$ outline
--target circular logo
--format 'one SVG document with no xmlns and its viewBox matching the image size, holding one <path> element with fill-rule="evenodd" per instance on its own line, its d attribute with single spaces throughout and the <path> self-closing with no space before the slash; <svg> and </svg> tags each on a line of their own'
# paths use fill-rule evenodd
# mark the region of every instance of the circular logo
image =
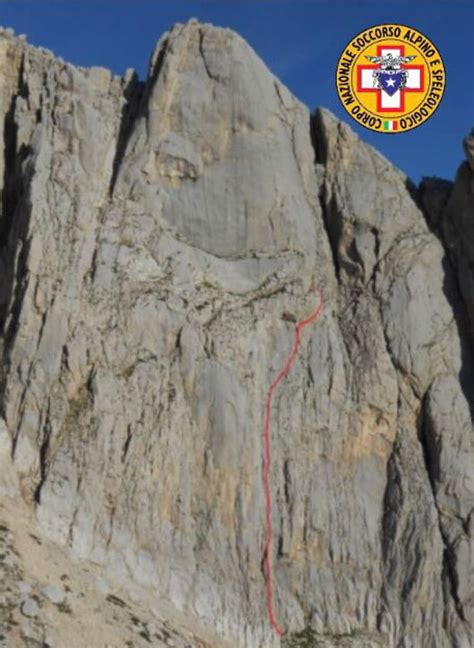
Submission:
<svg viewBox="0 0 474 648">
<path fill-rule="evenodd" d="M 392 24 L 383 24 L 371 27 L 357 34 L 346 47 L 337 63 L 336 82 L 339 99 L 348 114 L 364 127 L 383 133 L 398 133 L 410 130 L 420 125 L 432 115 L 440 104 L 445 88 L 446 79 L 443 61 L 434 43 L 416 29 L 402 25 Z"/>
</svg>

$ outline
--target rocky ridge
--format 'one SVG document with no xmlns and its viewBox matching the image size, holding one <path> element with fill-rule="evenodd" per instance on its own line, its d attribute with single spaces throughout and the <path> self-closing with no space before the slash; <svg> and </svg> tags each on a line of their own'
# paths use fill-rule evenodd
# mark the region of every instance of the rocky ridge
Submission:
<svg viewBox="0 0 474 648">
<path fill-rule="evenodd" d="M 324 109 L 311 113 L 272 75 L 247 44 L 234 32 L 191 21 L 164 34 L 153 54 L 145 83 L 129 71 L 121 79 L 100 68 L 78 69 L 4 31 L 0 36 L 0 117 L 4 125 L 0 148 L 0 483 L 7 510 L 24 505 L 41 541 L 102 573 L 120 589 L 122 602 L 132 595 L 153 619 L 165 609 L 177 617 L 176 639 L 193 645 L 278 646 L 267 620 L 261 559 L 264 509 L 261 482 L 261 431 L 265 391 L 286 358 L 294 326 L 285 313 L 301 318 L 314 307 L 313 284 L 323 287 L 326 305 L 320 322 L 305 334 L 298 361 L 274 404 L 273 465 L 276 607 L 287 630 L 282 646 L 467 648 L 473 644 L 474 463 L 473 430 L 474 173 L 472 136 L 466 139 L 466 157 L 453 184 L 426 179 L 419 188 Z M 36 628 L 30 640 L 61 646 L 54 617 Z M 12 583 L 26 578 L 19 554 Z M 123 639 L 97 639 L 96 645 L 126 645 Z M 14 548 L 15 516 L 5 525 Z M 192 635 L 179 632 L 184 619 L 192 625 Z M 107 618 L 106 603 L 101 600 L 99 618 Z"/>
</svg>

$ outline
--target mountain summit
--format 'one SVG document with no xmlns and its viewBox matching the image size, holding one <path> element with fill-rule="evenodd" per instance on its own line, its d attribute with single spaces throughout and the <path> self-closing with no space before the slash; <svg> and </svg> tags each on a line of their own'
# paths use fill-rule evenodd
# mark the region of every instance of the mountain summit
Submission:
<svg viewBox="0 0 474 648">
<path fill-rule="evenodd" d="M 275 610 L 286 632 L 280 645 L 357 648 L 469 648 L 474 640 L 473 558 L 474 554 L 473 348 L 474 338 L 474 137 L 466 138 L 467 161 L 462 164 L 454 184 L 427 178 L 419 188 L 325 109 L 311 114 L 271 73 L 243 39 L 231 31 L 192 21 L 175 27 L 158 42 L 144 83 L 131 71 L 118 78 L 101 68 L 76 68 L 4 31 L 0 35 L 0 352 L 0 541 L 3 547 L 0 628 L 5 645 L 100 648 L 107 646 L 277 647 L 280 642 L 268 622 L 262 556 L 265 528 L 262 433 L 266 393 L 289 354 L 296 323 L 315 308 L 314 285 L 324 292 L 324 308 L 318 323 L 304 329 L 295 365 L 274 397 L 272 422 L 273 576 Z"/>
</svg>

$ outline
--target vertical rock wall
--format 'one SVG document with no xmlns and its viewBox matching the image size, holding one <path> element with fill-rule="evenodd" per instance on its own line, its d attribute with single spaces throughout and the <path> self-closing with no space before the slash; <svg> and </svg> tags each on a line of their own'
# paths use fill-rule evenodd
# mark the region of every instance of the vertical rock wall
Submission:
<svg viewBox="0 0 474 648">
<path fill-rule="evenodd" d="M 263 518 L 261 433 L 265 391 L 287 356 L 294 330 L 285 311 L 301 320 L 315 305 L 314 283 L 323 288 L 326 304 L 321 322 L 306 330 L 298 360 L 274 403 L 273 466 L 276 604 L 290 647 L 302 632 L 324 646 L 468 647 L 472 638 L 473 483 L 471 346 L 468 325 L 472 292 L 465 270 L 473 246 L 460 235 L 452 252 L 428 225 L 417 194 L 398 170 L 324 110 L 311 116 L 234 32 L 192 22 L 164 34 L 151 59 L 148 79 L 142 84 L 131 73 L 120 79 L 101 69 L 79 70 L 4 34 L 0 38 L 3 135 L 0 282 L 2 447 L 9 447 L 23 497 L 34 506 L 43 531 L 81 556 L 104 564 L 117 578 L 141 584 L 186 613 L 204 619 L 238 646 L 277 646 L 267 622 L 262 567 Z M 471 214 L 470 168 L 464 164 L 446 208 L 459 232 Z M 430 188 L 423 193 L 425 205 L 439 205 Z"/>
</svg>

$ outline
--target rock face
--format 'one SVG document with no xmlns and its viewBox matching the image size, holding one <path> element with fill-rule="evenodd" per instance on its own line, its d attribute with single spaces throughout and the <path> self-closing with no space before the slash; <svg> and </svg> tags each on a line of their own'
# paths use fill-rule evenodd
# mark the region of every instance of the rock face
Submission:
<svg viewBox="0 0 474 648">
<path fill-rule="evenodd" d="M 98 562 L 110 577 L 154 595 L 157 608 L 165 601 L 236 646 L 278 646 L 267 620 L 262 562 L 264 507 L 261 479 L 264 394 L 289 353 L 294 326 L 288 312 L 300 320 L 315 307 L 314 284 L 324 289 L 325 307 L 320 322 L 305 331 L 297 362 L 274 405 L 272 466 L 275 592 L 278 617 L 287 630 L 282 645 L 468 648 L 474 640 L 474 458 L 473 439 L 474 221 L 472 137 L 466 140 L 467 156 L 454 185 L 427 180 L 418 192 L 391 164 L 323 109 L 311 116 L 235 33 L 192 21 L 165 34 L 153 54 L 146 83 L 129 73 L 120 79 L 101 69 L 77 69 L 4 33 L 0 37 L 0 110 L 4 125 L 0 146 L 0 325 L 1 365 L 0 484 L 32 507 L 43 534 L 84 560 Z"/>
</svg>

